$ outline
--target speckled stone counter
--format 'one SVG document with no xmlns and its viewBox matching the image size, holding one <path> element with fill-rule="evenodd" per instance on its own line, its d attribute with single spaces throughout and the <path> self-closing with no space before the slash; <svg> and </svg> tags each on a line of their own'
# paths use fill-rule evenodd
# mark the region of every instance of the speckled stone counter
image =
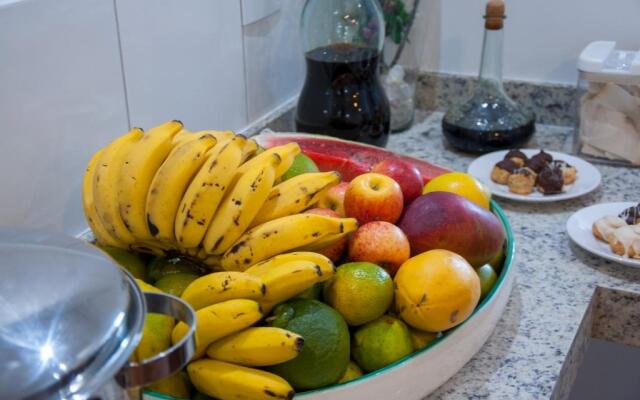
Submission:
<svg viewBox="0 0 640 400">
<path fill-rule="evenodd" d="M 578 199 L 554 203 L 535 205 L 497 199 L 509 218 L 515 234 L 517 250 L 515 269 L 516 279 L 508 305 L 492 336 L 468 364 L 427 399 L 548 399 L 551 394 L 561 368 L 594 290 L 597 285 L 640 292 L 640 270 L 606 261 L 583 251 L 570 242 L 565 230 L 565 222 L 571 214 L 583 207 L 598 203 L 620 201 L 640 201 L 640 169 L 634 169 L 596 165 L 603 177 L 602 186 L 594 192 Z M 416 124 L 406 132 L 392 135 L 388 146 L 391 150 L 415 156 L 456 170 L 465 171 L 474 156 L 455 151 L 445 143 L 440 127 L 442 113 L 421 114 Z M 538 131 L 528 147 L 540 147 L 551 150 L 569 151 L 571 128 L 538 125 Z"/>
</svg>

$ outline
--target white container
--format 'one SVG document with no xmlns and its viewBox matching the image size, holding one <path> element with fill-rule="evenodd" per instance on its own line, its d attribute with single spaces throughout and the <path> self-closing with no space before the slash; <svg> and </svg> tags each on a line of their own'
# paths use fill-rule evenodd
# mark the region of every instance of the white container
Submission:
<svg viewBox="0 0 640 400">
<path fill-rule="evenodd" d="M 592 160 L 615 164 L 640 166 L 640 51 L 629 51 L 616 49 L 616 42 L 606 41 L 591 42 L 581 53 L 578 63 L 579 76 L 576 94 L 577 117 L 574 138 L 574 153 Z"/>
</svg>

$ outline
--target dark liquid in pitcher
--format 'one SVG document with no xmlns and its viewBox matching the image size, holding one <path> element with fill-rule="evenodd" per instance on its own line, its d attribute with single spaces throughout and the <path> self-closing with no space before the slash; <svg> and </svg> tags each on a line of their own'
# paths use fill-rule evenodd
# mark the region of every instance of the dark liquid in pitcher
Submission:
<svg viewBox="0 0 640 400">
<path fill-rule="evenodd" d="M 515 127 L 508 129 L 484 130 L 476 130 L 458 126 L 449 123 L 443 120 L 442 124 L 443 134 L 452 145 L 461 150 L 474 153 L 484 153 L 498 150 L 522 147 L 531 137 L 535 130 L 535 120 L 532 120 L 524 125 Z"/>
<path fill-rule="evenodd" d="M 306 80 L 299 99 L 296 115 L 296 130 L 302 132 L 325 134 L 345 139 L 382 146 L 387 144 L 390 127 L 390 111 L 388 101 L 378 77 L 378 62 L 379 54 L 376 49 L 349 44 L 335 44 L 329 46 L 317 48 L 306 53 L 307 72 Z"/>
</svg>

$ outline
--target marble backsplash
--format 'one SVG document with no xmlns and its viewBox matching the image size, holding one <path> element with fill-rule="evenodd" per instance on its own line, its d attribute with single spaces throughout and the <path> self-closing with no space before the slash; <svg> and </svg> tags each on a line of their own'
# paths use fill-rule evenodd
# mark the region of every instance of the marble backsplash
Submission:
<svg viewBox="0 0 640 400">
<path fill-rule="evenodd" d="M 573 126 L 575 119 L 575 87 L 567 85 L 525 82 L 519 81 L 504 81 L 504 88 L 510 96 L 536 115 L 538 124 L 543 124 L 561 126 Z M 450 105 L 463 101 L 471 95 L 476 79 L 476 77 L 424 72 L 420 74 L 416 90 L 417 109 L 425 111 L 446 111 Z M 288 107 L 265 125 L 275 131 L 291 131 L 295 129 L 294 108 Z"/>
</svg>

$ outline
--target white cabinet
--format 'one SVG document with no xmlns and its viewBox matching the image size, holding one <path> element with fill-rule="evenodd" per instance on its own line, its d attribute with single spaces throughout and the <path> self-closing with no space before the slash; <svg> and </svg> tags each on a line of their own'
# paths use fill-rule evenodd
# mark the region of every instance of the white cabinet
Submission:
<svg viewBox="0 0 640 400">
<path fill-rule="evenodd" d="M 116 0 L 130 117 L 132 126 L 148 127 L 171 119 L 181 119 L 189 129 L 239 129 L 247 124 L 242 43 L 241 10 L 239 0 L 214 1 L 210 0 Z"/>
<path fill-rule="evenodd" d="M 91 154 L 116 134 L 127 130 L 127 120 L 113 0 L 32 0 L 9 3 L 0 8 L 0 117 L 0 225 L 43 227 L 75 233 L 85 226 L 81 208 L 80 184 L 85 165 Z"/>
</svg>

